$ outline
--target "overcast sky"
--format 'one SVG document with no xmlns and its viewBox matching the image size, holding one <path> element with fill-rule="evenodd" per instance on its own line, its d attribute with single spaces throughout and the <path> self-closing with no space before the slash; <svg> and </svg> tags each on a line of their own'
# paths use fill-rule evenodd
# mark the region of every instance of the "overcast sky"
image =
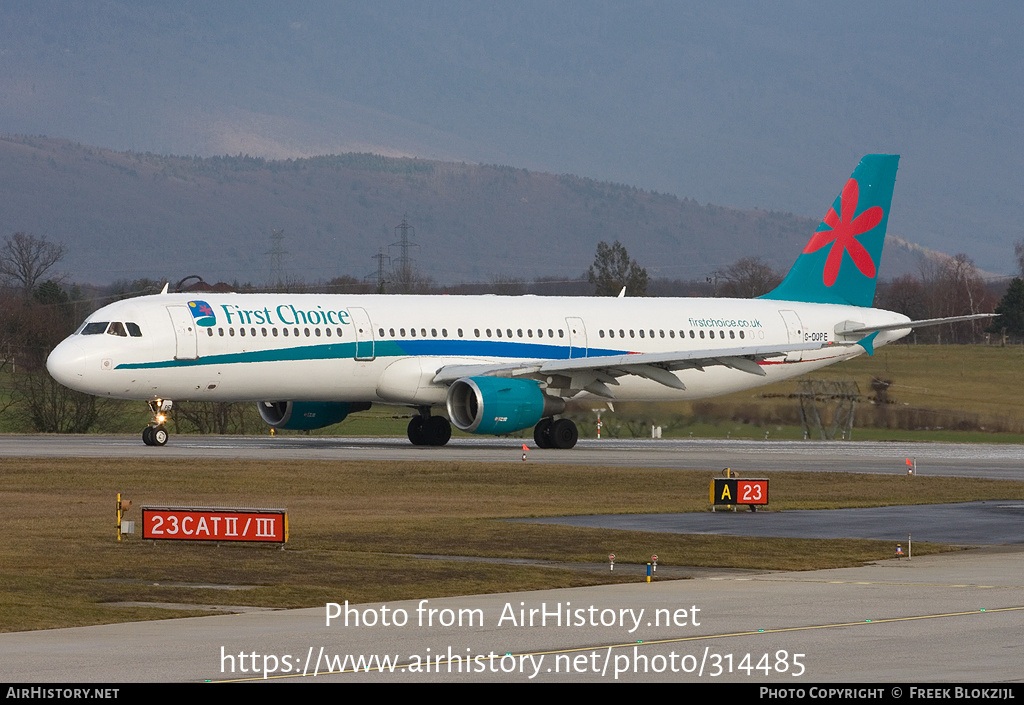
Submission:
<svg viewBox="0 0 1024 705">
<path fill-rule="evenodd" d="M 0 132 L 50 135 L 115 149 L 183 154 L 246 153 L 274 158 L 353 150 L 502 164 L 613 181 L 727 206 L 768 208 L 820 218 L 863 153 L 882 152 L 902 154 L 889 230 L 930 248 L 969 254 L 984 269 L 1009 273 L 1013 242 L 1024 237 L 1021 120 L 1024 103 L 1024 4 L 1007 2 L 710 3 L 581 1 L 365 2 L 45 2 L 6 2 L 0 17 Z"/>
</svg>

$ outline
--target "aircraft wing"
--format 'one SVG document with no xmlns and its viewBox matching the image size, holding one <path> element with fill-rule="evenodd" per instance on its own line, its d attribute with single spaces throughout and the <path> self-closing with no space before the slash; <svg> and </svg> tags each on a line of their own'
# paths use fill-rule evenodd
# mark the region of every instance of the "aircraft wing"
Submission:
<svg viewBox="0 0 1024 705">
<path fill-rule="evenodd" d="M 820 349 L 822 343 L 802 343 L 779 346 L 754 346 L 709 350 L 627 354 L 566 359 L 549 359 L 518 361 L 507 363 L 458 364 L 442 366 L 431 381 L 438 384 L 450 384 L 461 378 L 476 376 L 524 377 L 546 382 L 556 389 L 588 391 L 599 396 L 615 398 L 607 384 L 618 385 L 617 378 L 626 375 L 636 375 L 675 389 L 685 390 L 685 386 L 673 372 L 684 369 L 702 369 L 718 365 L 760 376 L 766 375 L 757 362 L 766 358 L 782 356 L 793 352 Z"/>
<path fill-rule="evenodd" d="M 910 329 L 944 324 L 992 318 L 1000 314 L 992 313 L 975 314 L 950 317 L 927 319 L 875 326 L 860 327 L 849 330 L 842 331 L 842 335 L 850 335 L 863 334 L 882 331 Z"/>
</svg>

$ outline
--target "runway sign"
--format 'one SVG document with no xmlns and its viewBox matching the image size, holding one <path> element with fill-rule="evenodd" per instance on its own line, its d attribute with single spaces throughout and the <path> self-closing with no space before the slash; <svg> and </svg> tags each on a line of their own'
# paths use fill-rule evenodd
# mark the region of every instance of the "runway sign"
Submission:
<svg viewBox="0 0 1024 705">
<path fill-rule="evenodd" d="M 142 508 L 143 522 L 143 539 L 158 539 L 263 542 L 285 543 L 288 539 L 288 522 L 286 510 L 282 509 L 167 507 L 144 507 Z"/>
<path fill-rule="evenodd" d="M 768 505 L 768 479 L 747 479 L 725 478 L 714 478 L 710 487 L 712 505 Z"/>
</svg>

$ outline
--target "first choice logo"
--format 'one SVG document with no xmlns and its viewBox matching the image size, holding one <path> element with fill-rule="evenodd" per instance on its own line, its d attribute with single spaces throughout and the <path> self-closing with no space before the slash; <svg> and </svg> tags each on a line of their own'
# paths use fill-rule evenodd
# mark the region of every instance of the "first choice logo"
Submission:
<svg viewBox="0 0 1024 705">
<path fill-rule="evenodd" d="M 261 309 L 242 309 L 233 304 L 220 304 L 228 325 L 236 324 L 263 325 L 351 325 L 350 315 L 347 310 L 324 310 L 322 306 L 317 305 L 315 309 L 301 310 L 290 304 L 277 305 L 272 313 L 268 306 Z"/>
</svg>

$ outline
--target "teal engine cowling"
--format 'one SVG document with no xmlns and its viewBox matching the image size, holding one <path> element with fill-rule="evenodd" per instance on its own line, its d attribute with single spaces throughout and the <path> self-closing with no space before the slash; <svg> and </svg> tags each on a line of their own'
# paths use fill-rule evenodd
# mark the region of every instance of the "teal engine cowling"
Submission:
<svg viewBox="0 0 1024 705">
<path fill-rule="evenodd" d="M 363 402 L 303 402 L 284 401 L 280 402 L 259 402 L 258 407 L 259 413 L 264 422 L 276 429 L 301 430 L 309 430 L 323 428 L 340 422 L 346 418 L 348 414 L 369 409 L 371 403 Z"/>
<path fill-rule="evenodd" d="M 539 384 L 533 380 L 493 377 L 471 377 L 459 379 L 448 390 L 446 405 L 451 422 L 459 429 L 469 433 L 501 435 L 533 426 L 543 418 L 562 413 L 565 407 L 564 399 L 545 395 Z"/>
</svg>

